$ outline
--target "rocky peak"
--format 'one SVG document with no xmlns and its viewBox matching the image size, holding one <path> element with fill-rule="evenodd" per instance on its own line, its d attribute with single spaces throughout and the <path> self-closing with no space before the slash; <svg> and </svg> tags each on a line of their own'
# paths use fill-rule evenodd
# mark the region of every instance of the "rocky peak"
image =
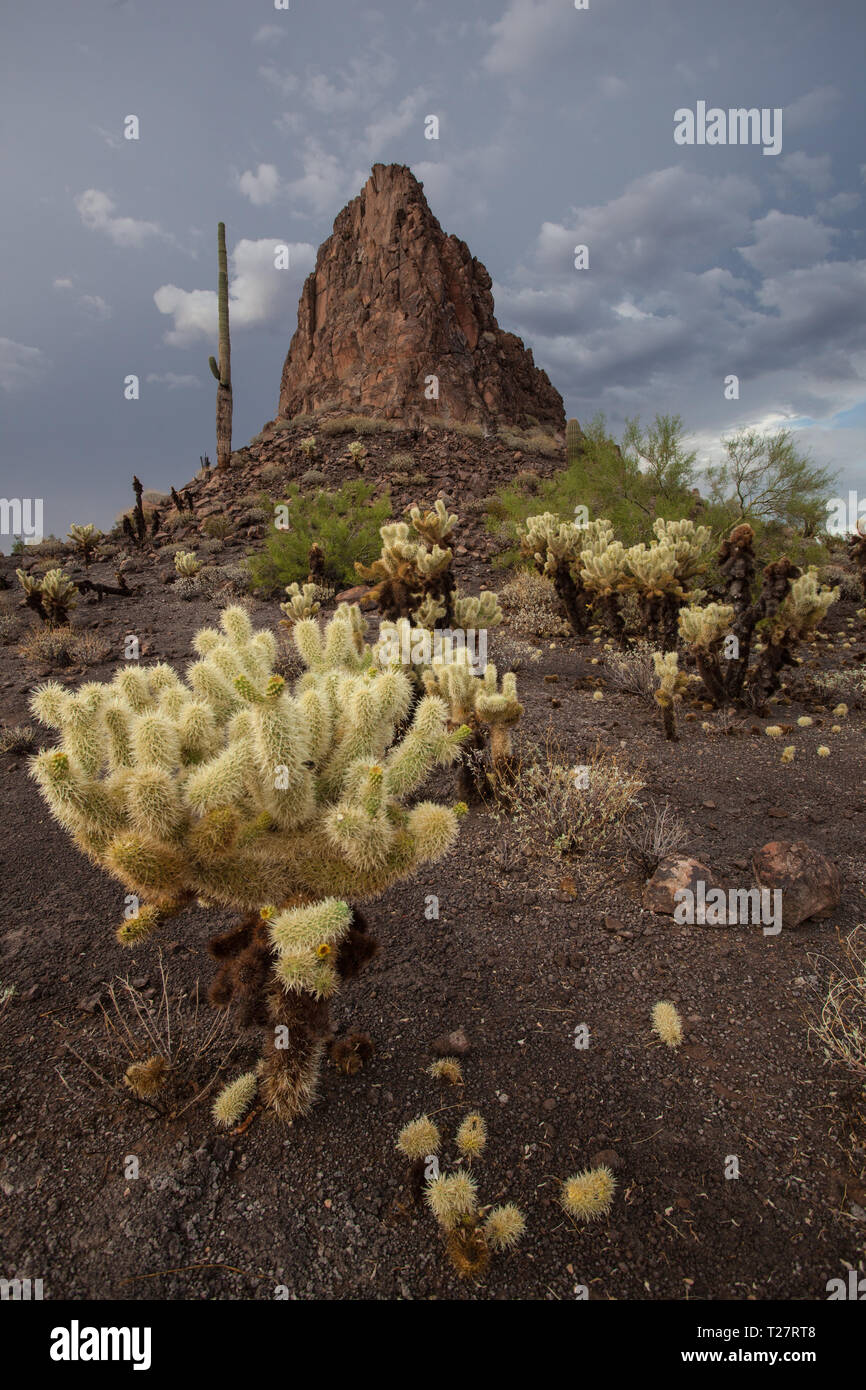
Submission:
<svg viewBox="0 0 866 1390">
<path fill-rule="evenodd" d="M 517 336 L 502 331 L 495 319 L 490 274 L 462 240 L 443 231 L 424 198 L 423 186 L 406 166 L 376 164 L 362 191 L 336 217 L 332 235 L 319 248 L 315 270 L 307 277 L 299 303 L 298 324 L 282 371 L 279 416 L 326 411 L 366 413 L 418 423 L 431 414 L 457 422 L 564 429 L 563 400 Z M 438 399 L 428 397 L 433 377 L 438 378 Z"/>
</svg>

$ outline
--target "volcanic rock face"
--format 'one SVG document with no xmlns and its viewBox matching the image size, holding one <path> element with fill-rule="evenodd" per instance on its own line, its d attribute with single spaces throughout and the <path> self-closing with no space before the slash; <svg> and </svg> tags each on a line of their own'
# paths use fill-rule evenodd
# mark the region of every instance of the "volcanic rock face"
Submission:
<svg viewBox="0 0 866 1390">
<path fill-rule="evenodd" d="M 446 235 L 428 207 L 421 185 L 406 166 L 376 164 L 361 194 L 338 214 L 332 235 L 320 246 L 315 270 L 307 278 L 300 298 L 298 324 L 282 373 L 279 416 L 330 410 L 400 418 L 416 424 L 430 414 L 458 422 L 564 429 L 563 400 L 517 336 L 500 330 L 493 312 L 490 275 L 461 239 Z"/>
</svg>

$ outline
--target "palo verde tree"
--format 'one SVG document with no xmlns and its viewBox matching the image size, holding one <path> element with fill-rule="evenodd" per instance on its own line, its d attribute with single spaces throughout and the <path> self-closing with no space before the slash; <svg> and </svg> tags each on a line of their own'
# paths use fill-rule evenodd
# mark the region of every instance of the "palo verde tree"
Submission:
<svg viewBox="0 0 866 1390">
<path fill-rule="evenodd" d="M 87 856 L 105 868 L 141 901 L 136 915 L 117 930 L 122 944 L 138 944 L 161 922 L 195 902 L 236 909 L 244 915 L 234 929 L 211 942 L 211 952 L 221 963 L 210 997 L 217 1007 L 240 1004 L 240 1022 L 262 1026 L 266 1045 L 257 1070 L 231 1082 L 214 1109 L 222 1124 L 238 1118 L 259 1087 L 263 1100 L 286 1122 L 306 1111 L 314 1098 L 321 1055 L 330 1033 L 329 999 L 376 949 L 363 918 L 354 905 L 443 855 L 454 841 L 460 809 L 425 801 L 404 805 L 435 765 L 452 763 L 468 730 L 448 730 L 445 703 L 432 695 L 419 701 L 410 724 L 411 684 L 402 670 L 376 668 L 359 608 L 342 604 L 324 631 L 310 617 L 296 622 L 291 635 L 305 667 L 292 692 L 274 671 L 277 644 L 271 631 L 254 631 L 243 607 L 226 608 L 218 629 L 204 628 L 193 640 L 198 657 L 182 679 L 168 664 L 122 668 L 110 683 L 87 683 L 74 693 L 52 681 L 35 691 L 31 708 L 41 722 L 59 731 L 60 743 L 35 755 L 30 768 L 53 814 Z"/>
<path fill-rule="evenodd" d="M 210 369 L 218 384 L 216 416 L 217 468 L 229 467 L 231 453 L 233 400 L 231 379 L 228 277 L 225 226 L 221 221 L 218 225 L 218 361 L 212 355 L 209 359 Z"/>
<path fill-rule="evenodd" d="M 806 537 L 814 536 L 822 530 L 827 517 L 827 497 L 837 476 L 833 470 L 817 464 L 798 449 L 790 431 L 783 429 L 774 434 L 763 434 L 754 430 L 744 430 L 722 441 L 727 455 L 722 463 L 709 471 L 712 500 L 727 509 L 732 523 L 779 523 L 792 527 Z"/>
</svg>

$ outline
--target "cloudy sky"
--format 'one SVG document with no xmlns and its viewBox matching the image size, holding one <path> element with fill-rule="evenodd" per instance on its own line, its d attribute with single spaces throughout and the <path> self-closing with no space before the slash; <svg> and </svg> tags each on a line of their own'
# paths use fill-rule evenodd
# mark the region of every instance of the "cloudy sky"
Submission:
<svg viewBox="0 0 866 1390">
<path fill-rule="evenodd" d="M 286 10 L 269 0 L 76 0 L 59 6 L 18 5 L 4 15 L 0 79 L 3 273 L 0 277 L 0 494 L 45 499 L 45 533 L 88 519 L 105 527 L 129 500 L 132 472 L 157 489 L 190 479 L 204 451 L 214 458 L 214 386 L 206 361 L 215 348 L 216 223 L 226 220 L 231 266 L 235 443 L 241 445 L 275 414 L 281 368 L 295 324 L 300 286 L 337 214 L 378 161 L 410 164 L 445 230 L 461 236 L 492 274 L 499 324 L 522 335 L 580 421 L 602 410 L 617 434 L 627 416 L 679 411 L 703 459 L 717 454 L 719 436 L 743 425 L 791 425 L 816 458 L 841 468 L 840 488 L 866 488 L 866 202 L 866 97 L 862 76 L 866 13 L 862 0 L 594 0 L 578 11 L 573 0 L 290 0 Z M 767 156 L 760 145 L 677 145 L 674 111 L 707 107 L 783 109 L 781 153 Z M 290 246 L 290 269 L 274 270 L 274 243 Z M 140 400 L 124 400 L 124 377 L 140 378 Z M 739 400 L 725 400 L 724 381 L 739 376 Z M 439 140 L 424 139 L 428 115 L 439 117 Z M 589 247 L 588 269 L 573 266 L 578 243 Z M 123 136 L 127 116 L 138 117 L 138 140 Z"/>
</svg>

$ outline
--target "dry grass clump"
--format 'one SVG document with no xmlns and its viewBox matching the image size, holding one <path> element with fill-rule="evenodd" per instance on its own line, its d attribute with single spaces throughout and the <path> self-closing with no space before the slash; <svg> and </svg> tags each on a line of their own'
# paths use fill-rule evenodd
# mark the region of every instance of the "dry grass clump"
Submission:
<svg viewBox="0 0 866 1390">
<path fill-rule="evenodd" d="M 556 637 L 569 635 L 570 630 L 567 623 L 561 616 L 559 601 L 552 583 L 534 570 L 518 569 L 499 591 L 500 604 L 508 611 L 510 630 L 517 635 L 539 637 Z"/>
<path fill-rule="evenodd" d="M 622 693 L 635 695 L 649 703 L 654 704 L 657 681 L 652 646 L 645 642 L 639 642 L 627 650 L 610 652 L 605 658 L 605 673 L 608 684 L 612 689 Z"/>
<path fill-rule="evenodd" d="M 85 667 L 102 663 L 110 656 L 111 648 L 101 637 L 90 631 L 76 629 L 68 625 L 53 628 L 45 626 L 31 628 L 17 649 L 25 660 L 34 664 L 58 668 L 73 666 Z"/>
<path fill-rule="evenodd" d="M 866 926 L 861 924 L 840 941 L 843 957 L 842 965 L 827 961 L 826 957 L 812 958 L 813 965 L 830 964 L 830 973 L 818 1015 L 809 1022 L 810 1032 L 821 1042 L 826 1057 L 841 1062 L 862 1080 L 866 1080 Z"/>
<path fill-rule="evenodd" d="M 37 731 L 30 725 L 17 725 L 13 726 L 2 724 L 0 728 L 0 753 L 23 753 L 32 751 L 37 745 Z"/>
</svg>

